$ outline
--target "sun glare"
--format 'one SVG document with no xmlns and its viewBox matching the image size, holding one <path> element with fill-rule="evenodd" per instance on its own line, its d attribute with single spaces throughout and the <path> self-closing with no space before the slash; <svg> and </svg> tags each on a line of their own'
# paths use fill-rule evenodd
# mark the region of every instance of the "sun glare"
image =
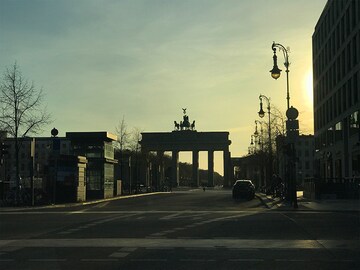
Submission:
<svg viewBox="0 0 360 270">
<path fill-rule="evenodd" d="M 313 102 L 313 83 L 312 72 L 313 71 L 309 70 L 306 75 L 305 80 L 305 86 L 306 94 L 308 102 L 312 104 Z"/>
</svg>

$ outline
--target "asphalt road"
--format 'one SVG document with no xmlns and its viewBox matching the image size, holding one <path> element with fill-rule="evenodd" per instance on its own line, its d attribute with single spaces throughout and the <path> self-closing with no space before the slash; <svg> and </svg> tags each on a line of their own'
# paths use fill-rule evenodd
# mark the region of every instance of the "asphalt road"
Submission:
<svg viewBox="0 0 360 270">
<path fill-rule="evenodd" d="M 112 201 L 83 206 L 36 209 L 25 209 L 18 211 L 0 212 L 0 269 L 157 269 L 308 269 L 360 269 L 359 228 L 359 214 L 355 212 L 303 211 L 269 209 L 257 198 L 250 201 L 232 201 L 230 190 L 188 190 Z"/>
</svg>

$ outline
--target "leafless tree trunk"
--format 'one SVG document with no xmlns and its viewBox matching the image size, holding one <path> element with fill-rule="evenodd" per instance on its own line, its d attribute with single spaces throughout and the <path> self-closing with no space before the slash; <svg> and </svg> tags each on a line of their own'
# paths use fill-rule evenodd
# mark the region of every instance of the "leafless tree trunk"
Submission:
<svg viewBox="0 0 360 270">
<path fill-rule="evenodd" d="M 135 178 L 136 176 L 135 182 L 134 180 L 137 190 L 139 182 L 138 184 L 140 174 L 139 163 L 139 158 L 141 147 L 140 145 L 141 135 L 142 130 L 140 128 L 134 127 L 132 130 L 131 134 L 130 147 L 131 150 L 135 156 Z"/>
<path fill-rule="evenodd" d="M 130 134 L 128 131 L 127 125 L 123 116 L 122 120 L 119 123 L 115 128 L 117 137 L 118 147 L 119 152 L 120 156 L 120 176 L 122 180 L 124 179 L 123 168 L 123 151 L 127 148 L 129 144 Z"/>
<path fill-rule="evenodd" d="M 19 151 L 21 147 L 19 138 L 27 136 L 31 134 L 36 134 L 41 131 L 42 126 L 51 122 L 50 115 L 46 112 L 46 108 L 42 108 L 43 93 L 41 89 L 37 90 L 32 82 L 30 84 L 23 76 L 16 62 L 11 68 L 7 68 L 0 83 L 0 102 L 1 100 L 0 124 L 10 136 L 14 137 L 15 141 L 16 179 L 16 188 L 19 192 L 19 182 L 20 178 L 19 165 Z"/>
<path fill-rule="evenodd" d="M 119 123 L 115 128 L 116 130 L 117 139 L 118 145 L 120 152 L 121 152 L 127 148 L 129 143 L 130 137 L 130 133 L 128 132 L 128 128 L 124 118 L 124 115 L 122 119 Z"/>
</svg>

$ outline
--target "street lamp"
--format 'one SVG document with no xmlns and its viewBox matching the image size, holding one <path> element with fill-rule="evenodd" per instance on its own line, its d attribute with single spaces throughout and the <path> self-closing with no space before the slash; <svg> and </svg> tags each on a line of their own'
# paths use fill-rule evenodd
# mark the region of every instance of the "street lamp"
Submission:
<svg viewBox="0 0 360 270">
<path fill-rule="evenodd" d="M 284 65 L 286 69 L 285 72 L 286 72 L 287 84 L 287 95 L 286 100 L 287 98 L 287 109 L 291 108 L 290 107 L 290 103 L 289 86 L 289 65 L 290 65 L 288 56 L 289 48 L 286 48 L 282 45 L 278 43 L 273 42 L 272 46 L 273 54 L 274 52 L 273 59 L 273 68 L 274 69 L 270 70 L 272 78 L 277 79 L 279 78 L 282 70 L 278 68 L 277 63 L 276 47 L 277 48 L 283 52 L 284 58 L 285 60 Z"/>
<path fill-rule="evenodd" d="M 263 121 L 255 120 L 255 130 L 254 134 L 256 138 L 257 136 L 257 142 L 260 147 L 260 178 L 261 188 L 264 188 L 265 184 L 264 179 L 264 157 L 263 141 L 263 126 L 264 122 Z M 259 135 L 258 128 L 258 123 L 260 126 L 260 133 Z"/>
<path fill-rule="evenodd" d="M 255 130 L 254 135 L 257 139 L 258 138 L 257 142 L 260 146 L 261 150 L 263 150 L 262 146 L 263 130 L 263 126 L 262 126 L 264 122 L 263 121 L 255 120 Z M 258 127 L 258 123 L 260 126 L 260 134 L 259 136 Z"/>
<path fill-rule="evenodd" d="M 298 120 L 296 120 L 298 115 L 298 111 L 294 108 L 290 106 L 289 81 L 289 59 L 288 55 L 289 49 L 278 43 L 273 42 L 272 46 L 273 54 L 273 61 L 274 65 L 272 70 L 270 70 L 271 75 L 274 79 L 278 79 L 280 77 L 281 71 L 278 67 L 277 64 L 276 48 L 283 52 L 284 58 L 285 60 L 284 65 L 286 69 L 287 89 L 287 112 L 286 110 L 287 119 L 286 123 L 287 127 L 287 138 L 288 160 L 288 168 L 289 174 L 288 185 L 293 190 L 288 190 L 288 196 L 292 198 L 294 208 L 298 208 L 297 202 L 296 187 L 296 176 L 294 175 L 295 167 L 295 156 L 296 156 L 294 144 L 298 135 Z"/>
<path fill-rule="evenodd" d="M 263 109 L 263 99 L 265 99 L 267 103 L 268 123 L 268 134 L 269 142 L 268 140 L 269 148 L 269 161 L 268 168 L 267 179 L 271 179 L 272 173 L 272 147 L 271 128 L 271 113 L 270 98 L 269 98 L 266 96 L 261 94 L 259 95 L 260 105 L 260 109 L 258 113 L 259 117 L 262 118 L 265 116 L 265 113 Z"/>
</svg>

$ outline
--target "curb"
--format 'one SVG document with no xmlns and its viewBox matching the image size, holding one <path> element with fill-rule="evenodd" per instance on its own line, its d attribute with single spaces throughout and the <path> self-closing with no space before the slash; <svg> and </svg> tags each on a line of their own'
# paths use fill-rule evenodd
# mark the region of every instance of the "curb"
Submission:
<svg viewBox="0 0 360 270">
<path fill-rule="evenodd" d="M 10 212 L 28 210 L 44 209 L 59 208 L 72 207 L 79 206 L 83 206 L 95 204 L 117 200 L 127 199 L 139 197 L 150 196 L 152 195 L 167 194 L 171 192 L 152 192 L 150 193 L 146 193 L 130 195 L 113 197 L 104 199 L 100 199 L 91 201 L 79 202 L 75 203 L 59 204 L 55 204 L 42 206 L 38 206 L 32 207 L 30 206 L 17 208 L 15 207 L 10 208 L 4 207 L 5 208 L 0 207 L 0 212 Z"/>
</svg>

